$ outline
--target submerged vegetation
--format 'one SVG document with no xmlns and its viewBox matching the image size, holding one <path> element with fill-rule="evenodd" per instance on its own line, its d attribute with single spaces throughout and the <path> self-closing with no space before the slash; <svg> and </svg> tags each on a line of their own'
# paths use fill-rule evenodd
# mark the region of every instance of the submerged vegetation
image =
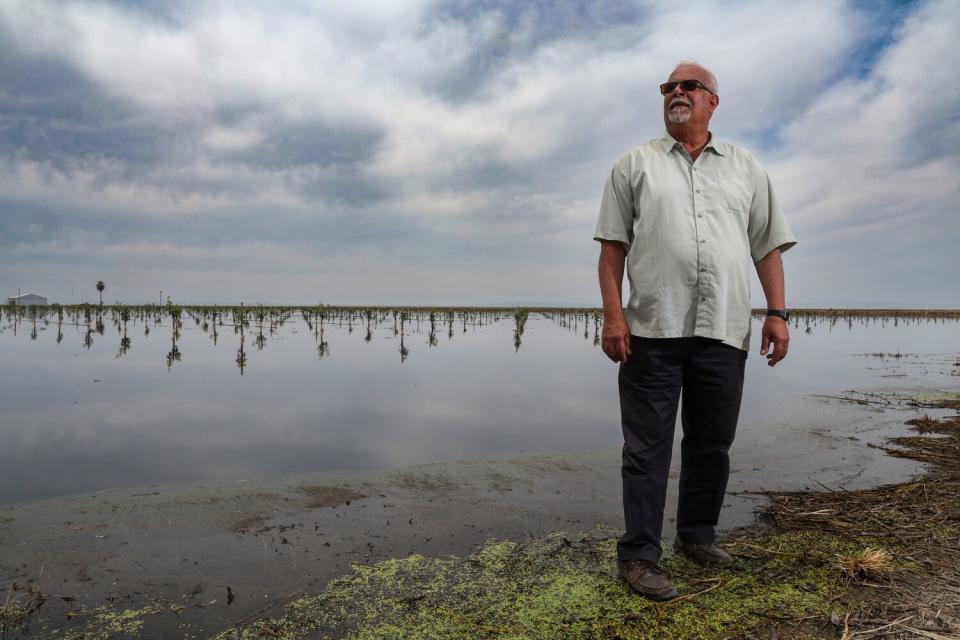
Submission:
<svg viewBox="0 0 960 640">
<path fill-rule="evenodd" d="M 232 331 L 236 340 L 235 364 L 242 375 L 250 363 L 246 340 L 249 333 L 256 351 L 263 351 L 280 328 L 290 325 L 304 326 L 314 337 L 318 359 L 325 360 L 332 354 L 326 328 L 347 329 L 347 335 L 352 335 L 354 327 L 362 327 L 363 342 L 371 343 L 377 335 L 396 339 L 401 362 L 405 362 L 411 355 L 411 338 L 426 333 L 424 343 L 428 348 L 437 347 L 445 334 L 447 342 L 454 339 L 456 326 L 464 333 L 503 321 L 513 320 L 513 345 L 517 352 L 521 348 L 528 319 L 533 316 L 549 321 L 597 347 L 600 343 L 603 314 L 599 308 L 497 307 L 422 307 L 332 306 L 321 304 L 313 306 L 228 306 L 206 305 L 180 306 L 167 299 L 166 304 L 130 305 L 69 305 L 23 306 L 8 304 L 0 308 L 0 331 L 11 331 L 16 335 L 24 325 L 28 326 L 30 339 L 34 340 L 54 322 L 56 326 L 58 345 L 64 340 L 64 327 L 73 327 L 82 333 L 82 344 L 89 350 L 106 332 L 107 325 L 111 325 L 119 338 L 116 357 L 124 357 L 134 346 L 128 330 L 142 324 L 144 337 L 159 329 L 169 330 L 170 344 L 165 360 L 168 370 L 183 359 L 180 343 L 185 317 L 193 321 L 195 329 L 208 334 L 216 346 L 223 331 Z M 793 329 L 811 334 L 817 326 L 832 330 L 838 326 L 858 324 L 898 325 L 919 322 L 955 322 L 960 320 L 959 310 L 801 310 L 791 310 Z M 899 359 L 900 354 L 865 354 Z M 763 316 L 763 310 L 754 310 L 754 315 Z"/>
<path fill-rule="evenodd" d="M 332 353 L 326 329 L 346 329 L 349 336 L 357 325 L 363 327 L 363 340 L 369 344 L 377 334 L 391 335 L 397 340 L 401 363 L 410 356 L 410 337 L 426 333 L 425 346 L 437 347 L 444 333 L 448 341 L 454 339 L 456 325 L 465 333 L 512 317 L 515 321 L 514 347 L 520 349 L 525 321 L 531 311 L 523 308 L 413 307 L 334 307 L 325 305 L 289 307 L 273 306 L 180 306 L 168 300 L 165 305 L 71 305 L 27 306 L 7 305 L 2 308 L 0 331 L 10 330 L 16 335 L 24 324 L 30 324 L 32 340 L 52 322 L 56 322 L 58 343 L 62 342 L 64 327 L 75 327 L 83 333 L 83 344 L 88 349 L 94 345 L 96 335 L 103 336 L 109 323 L 119 335 L 118 357 L 125 356 L 134 345 L 129 333 L 131 327 L 142 325 L 145 338 L 158 329 L 169 329 L 170 347 L 166 355 L 167 369 L 181 361 L 183 355 L 179 344 L 186 318 L 193 320 L 195 328 L 208 334 L 216 345 L 223 331 L 232 330 L 237 340 L 235 362 L 242 375 L 248 364 L 247 337 L 251 338 L 256 351 L 264 350 L 278 330 L 289 324 L 304 326 L 314 337 L 318 357 L 325 360 Z M 587 318 L 596 315 L 595 310 L 564 309 L 540 311 L 561 325 L 576 328 L 581 321 L 587 327 Z"/>
</svg>

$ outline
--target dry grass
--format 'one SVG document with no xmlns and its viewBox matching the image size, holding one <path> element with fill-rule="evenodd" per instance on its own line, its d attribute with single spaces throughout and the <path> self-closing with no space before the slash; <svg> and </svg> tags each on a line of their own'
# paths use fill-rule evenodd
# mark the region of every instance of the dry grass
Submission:
<svg viewBox="0 0 960 640">
<path fill-rule="evenodd" d="M 891 553 L 885 550 L 871 547 L 867 547 L 858 553 L 848 554 L 837 554 L 837 562 L 842 572 L 852 581 L 861 581 L 866 580 L 877 581 L 888 580 L 893 576 L 894 570 Z"/>
<path fill-rule="evenodd" d="M 831 618 L 838 636 L 849 640 L 930 638 L 934 640 L 960 637 L 960 415 L 940 420 L 925 416 L 907 423 L 922 435 L 891 439 L 897 448 L 883 448 L 893 455 L 926 461 L 934 465 L 931 473 L 917 481 L 862 491 L 832 490 L 770 494 L 771 504 L 765 513 L 777 530 L 818 531 L 860 543 L 862 551 L 837 554 L 834 561 L 848 582 L 847 592 L 837 599 L 838 613 Z M 789 637 L 823 637 L 820 630 L 796 630 Z M 945 397 L 942 408 L 951 408 L 957 400 Z"/>
</svg>

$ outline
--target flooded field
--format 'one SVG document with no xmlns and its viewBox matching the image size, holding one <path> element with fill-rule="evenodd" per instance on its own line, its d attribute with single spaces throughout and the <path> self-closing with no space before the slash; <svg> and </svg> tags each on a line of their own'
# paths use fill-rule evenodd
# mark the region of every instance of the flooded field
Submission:
<svg viewBox="0 0 960 640">
<path fill-rule="evenodd" d="M 254 308 L 170 307 L 5 309 L 0 336 L 5 381 L 0 390 L 3 417 L 0 428 L 0 504 L 21 503 L 56 496 L 149 484 L 242 479 L 317 471 L 374 470 L 465 458 L 592 451 L 615 447 L 620 443 L 615 367 L 598 348 L 599 314 L 593 310 Z M 959 387 L 960 322 L 927 314 L 902 317 L 832 316 L 824 312 L 795 315 L 789 359 L 770 370 L 758 354 L 761 319 L 756 317 L 736 453 L 796 467 L 796 447 L 831 438 L 839 420 L 859 419 L 830 398 L 851 390 Z M 759 461 L 748 467 L 776 485 L 784 470 Z M 865 482 L 876 480 L 885 472 L 867 467 Z"/>
<path fill-rule="evenodd" d="M 554 546 L 569 532 L 595 531 L 570 548 L 599 557 L 621 527 L 617 369 L 597 347 L 598 317 L 593 310 L 258 309 L 78 307 L 35 314 L 5 310 L 0 336 L 4 373 L 0 460 L 0 576 L 12 597 L 2 616 L 18 639 L 43 629 L 67 637 L 207 637 L 227 629 L 244 629 L 245 637 L 296 637 L 257 620 L 287 612 L 305 594 L 317 594 L 338 577 L 414 568 L 417 578 L 478 555 L 481 569 L 496 549 L 544 550 L 546 565 L 557 569 Z M 831 488 L 856 491 L 913 480 L 939 459 L 937 449 L 905 457 L 888 454 L 910 434 L 906 422 L 947 415 L 935 400 L 960 390 L 960 324 L 955 314 L 795 314 L 789 358 L 771 370 L 757 352 L 761 319 L 756 317 L 743 405 L 720 535 L 751 525 L 770 492 Z M 675 481 L 669 487 L 664 547 L 674 537 Z M 604 595 L 612 581 L 596 578 L 609 561 L 588 572 Z M 317 613 L 297 629 L 314 629 L 326 615 Z M 330 624 L 354 624 L 338 613 Z"/>
</svg>

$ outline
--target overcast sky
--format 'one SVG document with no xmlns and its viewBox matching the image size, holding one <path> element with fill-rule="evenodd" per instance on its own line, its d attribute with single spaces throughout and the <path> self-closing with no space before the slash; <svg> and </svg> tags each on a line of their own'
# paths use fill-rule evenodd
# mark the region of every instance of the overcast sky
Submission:
<svg viewBox="0 0 960 640">
<path fill-rule="evenodd" d="M 32 291 L 60 302 L 96 301 L 95 281 L 106 281 L 105 302 L 154 302 L 161 291 L 181 303 L 476 304 L 599 304 L 593 231 L 604 179 L 618 156 L 664 131 L 658 87 L 679 60 L 696 59 L 715 71 L 722 99 L 711 126 L 716 136 L 751 149 L 769 174 L 799 244 L 785 256 L 789 305 L 960 307 L 960 4 L 955 0 L 920 2 L 468 2 L 390 1 L 368 2 L 60 2 L 0 0 L 0 296 Z M 764 304 L 754 280 L 754 305 Z"/>
</svg>

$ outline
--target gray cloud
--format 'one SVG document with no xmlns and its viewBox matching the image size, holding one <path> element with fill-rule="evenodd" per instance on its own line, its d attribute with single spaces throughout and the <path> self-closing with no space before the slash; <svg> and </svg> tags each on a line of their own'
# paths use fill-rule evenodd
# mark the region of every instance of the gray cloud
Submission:
<svg viewBox="0 0 960 640">
<path fill-rule="evenodd" d="M 602 33 L 608 49 L 625 48 L 636 42 L 644 11 L 638 3 L 604 3 L 508 2 L 493 0 L 479 2 L 456 0 L 440 3 L 427 21 L 426 28 L 459 24 L 471 37 L 473 46 L 457 67 L 438 77 L 429 79 L 426 86 L 451 102 L 461 103 L 475 98 L 489 89 L 489 83 L 518 61 L 534 56 L 542 48 L 569 40 L 589 40 Z"/>
<path fill-rule="evenodd" d="M 48 2 L 6 2 L 0 9 L 0 282 L 63 296 L 69 279 L 90 278 L 129 283 L 110 290 L 131 300 L 159 282 L 195 300 L 258 296 L 286 302 L 313 298 L 312 287 L 322 281 L 328 301 L 494 303 L 507 298 L 595 304 L 593 223 L 603 177 L 616 156 L 663 131 L 658 83 L 679 59 L 700 59 L 718 74 L 722 90 L 715 131 L 754 150 L 774 180 L 801 244 L 788 258 L 791 299 L 813 304 L 827 288 L 832 296 L 903 298 L 905 304 L 933 304 L 957 286 L 923 264 L 944 264 L 958 236 L 954 212 L 960 103 L 956 69 L 929 61 L 949 59 L 959 11 L 950 2 L 867 6 L 842 3 L 647 3 L 614 6 L 591 3 L 379 2 L 377 12 L 359 5 L 290 2 L 268 7 L 258 3 Z M 871 272 L 884 274 L 882 286 L 863 282 Z M 850 246 L 883 247 L 884 255 Z"/>
<path fill-rule="evenodd" d="M 165 128 L 159 123 L 138 119 L 136 110 L 102 92 L 100 88 L 64 61 L 46 58 L 18 58 L 13 50 L 0 39 L 0 60 L 17 62 L 2 65 L 3 89 L 0 93 L 0 154 L 8 158 L 14 155 L 47 162 L 56 169 L 66 170 L 68 158 L 94 158 L 107 159 L 123 163 L 127 179 L 137 171 L 163 161 L 169 153 Z"/>
</svg>

